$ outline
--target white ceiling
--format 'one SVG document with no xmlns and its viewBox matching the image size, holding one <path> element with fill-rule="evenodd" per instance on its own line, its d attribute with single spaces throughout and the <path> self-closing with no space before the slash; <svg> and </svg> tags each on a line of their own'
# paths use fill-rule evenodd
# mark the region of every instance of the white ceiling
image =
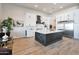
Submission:
<svg viewBox="0 0 79 59">
<path fill-rule="evenodd" d="M 49 14 L 62 10 L 68 8 L 78 5 L 78 3 L 16 3 L 16 5 L 17 5 L 28 8 L 39 11 Z"/>
</svg>

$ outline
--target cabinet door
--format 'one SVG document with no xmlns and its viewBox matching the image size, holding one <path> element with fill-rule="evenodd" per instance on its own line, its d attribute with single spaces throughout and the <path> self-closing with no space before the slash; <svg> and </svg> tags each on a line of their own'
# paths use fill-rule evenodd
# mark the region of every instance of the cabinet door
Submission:
<svg viewBox="0 0 79 59">
<path fill-rule="evenodd" d="M 74 18 L 74 12 L 68 12 L 70 13 L 65 13 L 65 19 L 63 20 L 73 20 Z"/>
<path fill-rule="evenodd" d="M 20 32 L 17 27 L 14 27 L 11 34 L 12 34 L 13 37 L 16 38 L 20 37 L 19 31 Z"/>
<path fill-rule="evenodd" d="M 25 37 L 25 29 L 22 27 L 14 27 L 12 31 L 12 33 L 11 33 L 14 38 Z"/>
<path fill-rule="evenodd" d="M 76 10 L 74 14 L 74 38 L 75 38 L 79 39 L 79 10 Z"/>
<path fill-rule="evenodd" d="M 61 14 L 61 20 L 59 21 L 64 21 L 64 14 Z"/>
<path fill-rule="evenodd" d="M 19 30 L 20 37 L 25 37 L 25 28 L 21 27 Z"/>
<path fill-rule="evenodd" d="M 68 20 L 68 13 L 65 13 L 65 18 L 64 19 L 65 21 Z"/>
<path fill-rule="evenodd" d="M 69 17 L 69 20 L 73 20 L 74 18 L 74 12 L 70 12 L 69 15 L 68 19 Z"/>
<path fill-rule="evenodd" d="M 34 30 L 27 30 L 27 37 L 31 37 L 34 36 Z"/>
<path fill-rule="evenodd" d="M 74 14 L 74 22 L 75 24 L 79 24 L 79 11 L 76 11 Z"/>
<path fill-rule="evenodd" d="M 56 20 L 57 22 L 61 20 L 61 17 L 60 16 L 56 16 Z"/>
<path fill-rule="evenodd" d="M 74 38 L 79 39 L 79 24 L 74 24 Z"/>
<path fill-rule="evenodd" d="M 63 30 L 64 28 L 64 24 L 57 24 L 56 29 L 59 30 Z"/>
<path fill-rule="evenodd" d="M 35 26 L 36 24 L 36 15 L 32 13 L 27 13 L 26 15 L 25 26 L 30 26 L 28 25 L 32 26 Z"/>
<path fill-rule="evenodd" d="M 56 16 L 56 20 L 59 21 L 64 21 L 64 14 L 63 14 Z"/>
<path fill-rule="evenodd" d="M 31 30 L 27 30 L 27 37 L 30 37 L 31 35 Z"/>
</svg>

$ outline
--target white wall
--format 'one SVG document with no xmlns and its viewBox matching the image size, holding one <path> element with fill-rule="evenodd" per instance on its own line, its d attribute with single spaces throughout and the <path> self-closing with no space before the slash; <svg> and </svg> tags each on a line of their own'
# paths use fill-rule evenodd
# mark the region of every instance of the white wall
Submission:
<svg viewBox="0 0 79 59">
<path fill-rule="evenodd" d="M 2 7 L 1 9 L 1 3 L 0 6 L 0 19 L 1 17 L 1 11 Z"/>
<path fill-rule="evenodd" d="M 0 23 L 2 20 L 2 4 L 0 4 Z"/>
<path fill-rule="evenodd" d="M 3 18 L 5 18 L 9 16 L 9 17 L 12 17 L 14 20 L 18 20 L 27 24 L 26 25 L 28 25 L 29 22 L 31 24 L 33 25 L 34 23 L 36 23 L 36 18 L 35 17 L 36 17 L 36 15 L 40 15 L 41 17 L 48 17 L 49 16 L 41 12 L 38 11 L 31 10 L 27 8 L 24 8 L 24 7 L 20 7 L 21 6 L 13 5 L 13 4 L 4 4 L 2 6 L 3 7 Z M 31 20 L 28 19 L 29 16 L 31 16 Z M 27 21 L 25 22 L 25 21 Z M 32 22 L 32 21 L 34 21 Z M 33 24 L 32 24 L 33 23 Z"/>
<path fill-rule="evenodd" d="M 14 21 L 18 21 L 24 23 L 24 27 L 15 27 L 12 35 L 16 36 L 17 37 L 22 37 L 22 33 L 23 35 L 24 36 L 26 28 L 27 28 L 27 25 L 28 27 L 30 23 L 31 26 L 36 26 L 36 19 L 37 21 L 36 15 L 40 15 L 41 16 L 41 20 L 46 21 L 47 20 L 48 22 L 49 17 L 48 19 L 48 15 L 39 11 L 33 10 L 23 7 L 16 5 L 8 3 L 10 4 L 5 3 L 7 4 L 2 4 L 2 13 L 3 11 L 2 16 L 3 20 L 4 19 L 8 17 L 10 17 L 14 19 Z M 22 30 L 20 29 L 23 28 Z M 17 31 L 15 30 L 18 29 Z M 21 34 L 21 35 L 20 36 L 20 34 Z"/>
</svg>

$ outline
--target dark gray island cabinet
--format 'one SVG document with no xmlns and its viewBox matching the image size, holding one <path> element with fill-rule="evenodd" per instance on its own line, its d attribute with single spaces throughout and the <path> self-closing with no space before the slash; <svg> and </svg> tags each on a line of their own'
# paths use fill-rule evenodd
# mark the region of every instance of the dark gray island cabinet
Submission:
<svg viewBox="0 0 79 59">
<path fill-rule="evenodd" d="M 55 32 L 45 33 L 35 32 L 35 40 L 41 43 L 42 45 L 47 46 L 48 45 L 56 42 L 62 40 L 63 34 L 63 32 Z"/>
</svg>

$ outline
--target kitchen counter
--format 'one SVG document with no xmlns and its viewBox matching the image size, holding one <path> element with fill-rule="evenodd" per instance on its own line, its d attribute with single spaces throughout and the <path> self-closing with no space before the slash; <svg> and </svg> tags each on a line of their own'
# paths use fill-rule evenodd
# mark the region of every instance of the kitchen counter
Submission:
<svg viewBox="0 0 79 59">
<path fill-rule="evenodd" d="M 63 32 L 63 30 L 59 30 L 55 31 L 35 31 L 43 34 L 48 34 L 52 33 Z"/>
<path fill-rule="evenodd" d="M 35 40 L 39 42 L 45 46 L 49 45 L 50 44 L 54 43 L 60 40 L 62 40 L 63 35 L 63 31 L 47 31 L 49 32 L 42 31 L 38 31 L 36 32 L 35 33 Z"/>
</svg>

